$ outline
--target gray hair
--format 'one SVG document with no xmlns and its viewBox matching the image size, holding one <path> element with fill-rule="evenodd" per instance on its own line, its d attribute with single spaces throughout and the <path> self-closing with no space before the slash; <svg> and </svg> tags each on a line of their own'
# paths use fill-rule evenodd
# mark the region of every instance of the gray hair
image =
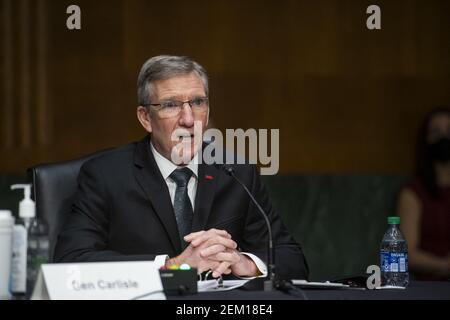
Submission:
<svg viewBox="0 0 450 320">
<path fill-rule="evenodd" d="M 203 83 L 205 94 L 208 95 L 208 79 L 206 71 L 201 65 L 187 57 L 181 56 L 160 55 L 148 59 L 143 65 L 139 73 L 137 85 L 138 89 L 137 93 L 138 95 L 138 101 L 139 105 L 144 106 L 150 104 L 150 98 L 153 93 L 153 89 L 152 82 L 160 80 L 164 80 L 175 76 L 188 74 L 194 72 L 200 77 Z"/>
</svg>

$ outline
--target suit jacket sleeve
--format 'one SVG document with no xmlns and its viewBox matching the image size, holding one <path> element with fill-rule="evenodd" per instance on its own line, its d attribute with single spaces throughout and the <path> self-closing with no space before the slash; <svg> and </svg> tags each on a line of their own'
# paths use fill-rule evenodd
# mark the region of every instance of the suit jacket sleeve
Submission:
<svg viewBox="0 0 450 320">
<path fill-rule="evenodd" d="M 156 255 L 147 254 L 137 255 L 126 255 L 108 249 L 109 214 L 107 185 L 102 175 L 101 167 L 95 165 L 95 163 L 88 161 L 81 168 L 78 178 L 78 189 L 75 196 L 71 211 L 65 222 L 59 235 L 55 250 L 54 259 L 55 262 L 80 262 L 113 261 L 155 260 Z"/>
<path fill-rule="evenodd" d="M 309 269 L 306 260 L 299 244 L 294 240 L 273 208 L 267 191 L 260 179 L 256 166 L 252 166 L 251 183 L 251 192 L 264 210 L 268 214 L 271 225 L 274 240 L 276 273 L 278 277 L 286 279 L 307 279 L 309 274 Z M 245 232 L 242 241 L 241 250 L 253 253 L 264 261 L 267 261 L 267 252 L 268 234 L 264 219 L 261 216 L 255 205 L 250 201 L 246 222 Z"/>
</svg>

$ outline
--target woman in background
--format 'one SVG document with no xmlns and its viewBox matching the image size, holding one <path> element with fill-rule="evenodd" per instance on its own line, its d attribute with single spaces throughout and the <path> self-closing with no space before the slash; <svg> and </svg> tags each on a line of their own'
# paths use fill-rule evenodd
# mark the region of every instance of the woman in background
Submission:
<svg viewBox="0 0 450 320">
<path fill-rule="evenodd" d="M 445 280 L 450 279 L 450 108 L 440 107 L 429 113 L 419 131 L 416 148 L 416 173 L 414 179 L 405 186 L 400 193 L 398 201 L 398 213 L 401 218 L 401 229 L 408 243 L 409 255 L 409 266 L 411 271 L 415 273 L 418 280 Z"/>
</svg>

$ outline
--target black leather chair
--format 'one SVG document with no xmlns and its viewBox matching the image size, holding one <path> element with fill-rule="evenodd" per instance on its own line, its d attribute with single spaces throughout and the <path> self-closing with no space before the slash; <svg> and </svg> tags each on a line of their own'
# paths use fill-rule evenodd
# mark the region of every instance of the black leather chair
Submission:
<svg viewBox="0 0 450 320">
<path fill-rule="evenodd" d="M 59 231 L 70 209 L 77 186 L 77 179 L 79 171 L 84 162 L 93 158 L 105 154 L 112 149 L 107 149 L 81 158 L 64 162 L 37 165 L 28 169 L 27 173 L 33 187 L 32 195 L 36 204 L 36 216 L 48 225 L 49 245 L 49 262 L 53 262 L 53 255 L 56 242 Z"/>
</svg>

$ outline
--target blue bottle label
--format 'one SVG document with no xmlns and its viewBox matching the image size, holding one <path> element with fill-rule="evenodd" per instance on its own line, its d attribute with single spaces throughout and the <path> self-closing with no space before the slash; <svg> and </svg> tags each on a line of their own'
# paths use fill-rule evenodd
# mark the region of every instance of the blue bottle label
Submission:
<svg viewBox="0 0 450 320">
<path fill-rule="evenodd" d="M 380 253 L 381 259 L 381 271 L 384 272 L 408 272 L 408 254 L 404 252 L 382 252 Z"/>
</svg>

